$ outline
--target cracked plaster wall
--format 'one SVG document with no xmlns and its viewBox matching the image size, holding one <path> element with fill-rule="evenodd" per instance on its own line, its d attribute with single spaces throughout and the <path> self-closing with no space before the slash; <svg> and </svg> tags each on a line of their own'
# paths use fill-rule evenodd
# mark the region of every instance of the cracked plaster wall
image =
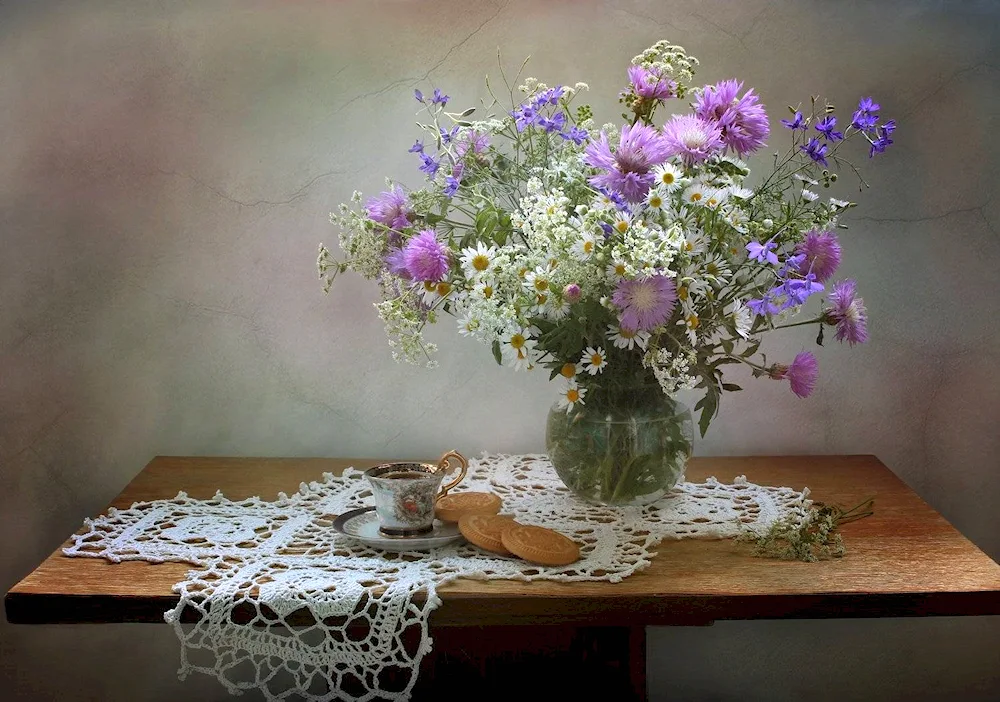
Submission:
<svg viewBox="0 0 1000 702">
<path fill-rule="evenodd" d="M 726 401 L 701 454 L 874 453 L 995 559 L 1000 556 L 997 504 L 1000 499 L 1000 365 L 997 141 L 1000 11 L 987 2 L 462 2 L 8 2 L 0 5 L 0 580 L 5 590 L 108 502 L 154 454 L 427 456 L 454 445 L 468 452 L 539 450 L 550 391 L 541 379 L 495 368 L 485 350 L 442 329 L 439 371 L 394 366 L 372 308 L 374 287 L 347 277 L 325 298 L 313 272 L 316 243 L 336 241 L 326 215 L 355 188 L 374 192 L 389 173 L 415 185 L 411 89 L 442 86 L 463 106 L 483 96 L 482 74 L 493 71 L 498 44 L 511 65 L 531 53 L 533 74 L 549 82 L 587 80 L 597 115 L 611 120 L 628 58 L 658 38 L 669 37 L 701 58 L 704 81 L 738 76 L 760 91 L 773 116 L 820 90 L 845 108 L 861 95 L 874 95 L 901 124 L 893 151 L 866 173 L 873 187 L 850 217 L 842 272 L 857 278 L 871 314 L 872 343 L 852 350 L 831 344 L 820 353 L 822 376 L 814 399 L 798 401 L 780 384 L 760 380 Z M 727 623 L 706 629 L 652 629 L 649 656 L 653 699 L 997 699 L 1000 695 L 994 657 L 1000 643 L 997 618 L 963 620 Z M 177 643 L 165 626 L 17 627 L 0 625 L 0 695 L 3 699 L 122 700 L 229 699 L 212 680 L 176 681 Z M 772 357 L 788 356 L 810 345 L 810 332 L 769 340 Z"/>
</svg>

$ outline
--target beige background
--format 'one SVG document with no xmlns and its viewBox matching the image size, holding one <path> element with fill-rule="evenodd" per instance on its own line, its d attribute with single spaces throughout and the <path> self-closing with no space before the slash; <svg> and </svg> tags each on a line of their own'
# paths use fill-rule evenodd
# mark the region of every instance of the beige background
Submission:
<svg viewBox="0 0 1000 702">
<path fill-rule="evenodd" d="M 386 1 L 78 2 L 0 3 L 0 587 L 9 587 L 109 500 L 155 454 L 430 456 L 453 446 L 468 452 L 541 450 L 543 417 L 553 394 L 542 378 L 495 368 L 486 349 L 440 329 L 440 369 L 428 371 L 393 365 L 373 309 L 374 286 L 348 277 L 324 298 L 313 269 L 317 242 L 337 239 L 326 215 L 355 188 L 374 193 L 388 174 L 415 185 L 411 90 L 441 86 L 462 106 L 476 103 L 501 46 L 509 66 L 531 53 L 533 74 L 550 83 L 588 81 L 597 115 L 612 119 L 627 60 L 656 39 L 666 36 L 702 58 L 704 82 L 736 76 L 759 89 L 776 125 L 786 106 L 822 90 L 847 114 L 859 95 L 874 95 L 900 124 L 893 150 L 866 172 L 873 187 L 851 214 L 843 273 L 857 278 L 872 317 L 872 342 L 853 350 L 832 343 L 819 352 L 823 375 L 814 398 L 800 402 L 781 384 L 747 379 L 747 392 L 727 398 L 720 417 L 698 449 L 701 454 L 874 453 L 992 557 L 1000 558 L 1000 373 L 997 116 L 1000 100 L 997 5 L 986 2 L 499 2 Z M 998 699 L 999 618 L 920 620 L 724 623 L 705 629 L 651 629 L 649 660 L 653 699 Z M 13 627 L 0 622 L 0 699 L 123 700 L 229 699 L 212 680 L 176 681 L 177 643 L 166 626 Z M 788 357 L 811 344 L 812 332 L 791 332 L 768 343 L 773 358 Z"/>
</svg>

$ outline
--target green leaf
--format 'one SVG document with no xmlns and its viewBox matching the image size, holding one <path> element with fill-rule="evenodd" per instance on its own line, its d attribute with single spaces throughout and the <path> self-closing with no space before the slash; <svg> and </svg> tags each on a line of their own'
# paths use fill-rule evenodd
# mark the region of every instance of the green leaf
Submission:
<svg viewBox="0 0 1000 702">
<path fill-rule="evenodd" d="M 492 345 L 492 349 L 493 355 L 498 365 L 502 365 L 502 357 L 500 344 L 499 340 L 494 340 Z"/>
<path fill-rule="evenodd" d="M 732 354 L 734 346 L 732 339 L 723 339 L 721 342 L 723 348 L 727 354 Z"/>
<path fill-rule="evenodd" d="M 705 397 L 705 403 L 700 416 L 699 423 L 700 435 L 704 437 L 712 420 L 718 411 L 718 397 L 714 391 L 710 391 Z"/>
<path fill-rule="evenodd" d="M 752 356 L 756 353 L 759 348 L 761 343 L 759 339 L 751 343 L 745 351 L 741 355 L 744 359 L 748 358 Z"/>
<path fill-rule="evenodd" d="M 742 390 L 742 387 L 736 384 L 730 383 L 722 383 L 722 389 L 725 391 L 734 392 Z"/>
</svg>

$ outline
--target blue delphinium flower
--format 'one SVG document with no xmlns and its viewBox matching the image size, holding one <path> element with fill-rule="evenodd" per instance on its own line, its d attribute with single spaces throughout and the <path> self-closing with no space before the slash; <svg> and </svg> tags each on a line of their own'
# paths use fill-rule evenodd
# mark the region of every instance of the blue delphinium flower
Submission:
<svg viewBox="0 0 1000 702">
<path fill-rule="evenodd" d="M 442 141 L 444 144 L 448 144 L 457 136 L 459 129 L 457 125 L 449 132 L 439 126 L 439 130 Z"/>
<path fill-rule="evenodd" d="M 567 131 L 560 133 L 560 136 L 565 140 L 573 141 L 575 145 L 580 145 L 590 137 L 587 131 L 577 126 L 574 126 Z"/>
<path fill-rule="evenodd" d="M 807 153 L 812 160 L 825 166 L 828 166 L 826 155 L 829 147 L 815 138 L 812 138 L 807 144 L 799 147 L 801 151 Z"/>
<path fill-rule="evenodd" d="M 538 126 L 549 133 L 556 131 L 561 131 L 565 124 L 566 118 L 565 114 L 561 110 L 549 118 L 543 116 L 538 119 Z"/>
<path fill-rule="evenodd" d="M 436 174 L 440 166 L 440 163 L 426 153 L 420 153 L 420 157 L 422 161 L 422 165 L 418 169 L 426 174 L 430 179 Z"/>
<path fill-rule="evenodd" d="M 434 91 L 433 96 L 431 100 L 432 104 L 446 105 L 449 100 L 450 100 L 450 96 L 443 94 L 439 88 L 435 88 Z"/>
<path fill-rule="evenodd" d="M 414 92 L 414 98 L 419 102 L 424 103 L 424 97 L 422 93 L 419 89 L 415 89 Z"/>
<path fill-rule="evenodd" d="M 803 115 L 801 112 L 796 111 L 793 120 L 782 119 L 780 121 L 785 127 L 793 130 L 800 129 L 804 130 L 807 129 Z"/>
<path fill-rule="evenodd" d="M 458 179 L 452 176 L 446 176 L 446 186 L 443 191 L 446 196 L 450 198 L 456 193 L 460 183 Z"/>
<path fill-rule="evenodd" d="M 844 139 L 844 133 L 835 130 L 837 119 L 831 114 L 815 125 L 815 129 L 825 136 L 830 141 L 838 141 Z"/>
<path fill-rule="evenodd" d="M 409 153 L 423 153 L 424 147 L 421 141 L 417 140 L 408 150 Z"/>
<path fill-rule="evenodd" d="M 854 113 L 852 119 L 852 126 L 857 129 L 864 131 L 869 131 L 875 129 L 879 117 L 877 113 L 881 106 L 870 97 L 860 99 L 857 110 Z"/>
<path fill-rule="evenodd" d="M 777 246 L 775 242 L 771 241 L 761 244 L 756 241 L 751 241 L 745 246 L 750 259 L 755 260 L 762 263 L 766 262 L 776 266 L 779 262 L 777 256 L 773 251 Z"/>
</svg>

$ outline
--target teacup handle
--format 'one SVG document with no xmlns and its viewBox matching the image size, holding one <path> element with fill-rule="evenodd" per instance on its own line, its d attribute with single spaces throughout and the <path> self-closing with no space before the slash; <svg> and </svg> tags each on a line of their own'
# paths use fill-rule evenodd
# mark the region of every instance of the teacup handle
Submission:
<svg viewBox="0 0 1000 702">
<path fill-rule="evenodd" d="M 468 461 L 462 454 L 455 450 L 451 450 L 443 455 L 439 461 L 437 467 L 437 471 L 447 471 L 450 466 L 450 459 L 456 459 L 459 463 L 460 467 L 460 471 L 458 476 L 443 486 L 435 499 L 443 498 L 453 488 L 463 480 L 467 473 L 468 465 Z"/>
</svg>

